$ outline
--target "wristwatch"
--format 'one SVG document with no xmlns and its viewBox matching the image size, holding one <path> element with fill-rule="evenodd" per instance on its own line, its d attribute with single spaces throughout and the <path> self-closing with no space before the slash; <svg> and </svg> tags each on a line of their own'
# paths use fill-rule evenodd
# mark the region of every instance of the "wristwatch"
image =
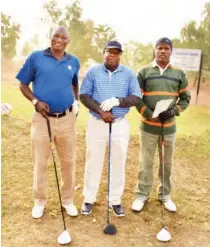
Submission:
<svg viewBox="0 0 210 247">
<path fill-rule="evenodd" d="M 32 100 L 32 104 L 35 106 L 37 104 L 38 100 L 38 98 L 37 100 L 36 98 Z"/>
</svg>

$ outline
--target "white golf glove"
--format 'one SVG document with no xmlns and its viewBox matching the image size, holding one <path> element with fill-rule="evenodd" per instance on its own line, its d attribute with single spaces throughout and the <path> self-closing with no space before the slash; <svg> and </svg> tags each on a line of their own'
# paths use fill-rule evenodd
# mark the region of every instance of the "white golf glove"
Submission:
<svg viewBox="0 0 210 247">
<path fill-rule="evenodd" d="M 77 116 L 79 111 L 79 101 L 77 100 L 76 99 L 72 105 L 72 109 L 74 114 Z"/>
<path fill-rule="evenodd" d="M 110 111 L 113 107 L 121 105 L 120 104 L 120 103 L 119 99 L 113 97 L 113 98 L 108 99 L 103 101 L 100 106 L 100 108 L 104 111 Z"/>
</svg>

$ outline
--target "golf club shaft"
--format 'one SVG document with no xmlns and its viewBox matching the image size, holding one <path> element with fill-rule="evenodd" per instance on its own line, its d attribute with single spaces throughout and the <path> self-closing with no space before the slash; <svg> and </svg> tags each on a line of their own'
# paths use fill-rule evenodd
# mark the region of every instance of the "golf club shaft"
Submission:
<svg viewBox="0 0 210 247">
<path fill-rule="evenodd" d="M 110 172 L 111 172 L 110 170 L 111 166 L 110 168 L 111 164 L 110 166 L 111 160 L 111 137 L 112 127 L 112 123 L 109 123 L 109 137 L 108 152 L 108 184 L 107 199 L 107 224 L 109 224 L 109 201 L 110 195 L 109 197 L 110 191 Z"/>
<path fill-rule="evenodd" d="M 165 151 L 164 149 L 165 145 L 164 140 L 164 126 L 162 122 L 161 135 L 161 140 L 162 138 L 161 143 L 162 141 L 161 146 L 161 155 L 162 171 L 162 200 L 164 200 L 164 174 L 165 158 L 164 160 L 165 156 L 164 151 Z M 164 204 L 162 201 L 162 227 L 165 227 L 164 210 Z"/>
<path fill-rule="evenodd" d="M 52 155 L 54 166 L 55 173 L 57 185 L 59 197 L 61 211 L 63 220 L 64 230 L 66 230 L 66 227 L 64 215 L 62 207 L 61 196 L 60 192 L 60 188 L 58 178 L 57 169 L 55 159 L 53 148 L 52 134 L 51 131 L 50 122 L 48 118 L 47 121 L 48 132 L 50 140 L 50 145 L 52 153 Z"/>
</svg>

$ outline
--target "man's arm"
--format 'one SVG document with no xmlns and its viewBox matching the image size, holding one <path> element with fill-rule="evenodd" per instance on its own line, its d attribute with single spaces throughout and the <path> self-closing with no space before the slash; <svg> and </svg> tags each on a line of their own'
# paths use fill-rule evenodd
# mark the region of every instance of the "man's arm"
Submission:
<svg viewBox="0 0 210 247">
<path fill-rule="evenodd" d="M 175 106 L 174 107 L 175 111 L 175 115 L 178 116 L 180 115 L 180 112 L 184 111 L 189 105 L 191 98 L 190 92 L 188 88 L 188 81 L 184 72 L 182 70 L 182 76 L 179 93 L 179 99 Z"/>
<path fill-rule="evenodd" d="M 79 76 L 80 64 L 78 59 L 78 65 L 77 70 L 74 75 L 72 79 L 72 88 L 75 99 L 75 100 L 79 101 Z"/>
<path fill-rule="evenodd" d="M 137 105 L 136 107 L 138 111 L 144 118 L 148 119 L 152 119 L 153 111 L 148 108 L 150 107 L 147 107 L 142 98 Z M 144 69 L 143 69 L 141 70 L 140 70 L 137 76 L 137 79 L 139 83 L 139 85 L 142 91 L 143 94 L 145 90 L 145 82 L 144 73 Z"/>
<path fill-rule="evenodd" d="M 120 103 L 119 106 L 119 107 L 124 108 L 135 106 L 139 104 L 141 100 L 142 96 L 140 87 L 137 79 L 135 75 L 132 74 L 130 78 L 129 85 L 129 89 L 128 96 L 123 98 L 118 98 Z"/>
<path fill-rule="evenodd" d="M 23 84 L 25 83 L 20 82 L 19 88 L 22 93 L 28 100 L 32 101 L 33 99 L 37 99 L 36 98 L 32 92 L 29 86 L 30 85 Z"/>
<path fill-rule="evenodd" d="M 34 55 L 33 52 L 27 59 L 23 66 L 19 72 L 16 77 L 20 82 L 20 84 L 19 88 L 22 93 L 27 99 L 31 101 L 35 99 L 36 99 L 36 98 L 31 90 L 29 86 L 30 84 L 34 79 L 35 75 L 35 71 L 33 63 L 33 59 Z M 41 113 L 43 117 L 48 118 L 49 106 L 44 102 L 39 101 L 37 98 L 38 102 L 35 105 L 36 110 Z"/>
<path fill-rule="evenodd" d="M 80 101 L 89 109 L 94 112 L 98 113 L 100 116 L 100 114 L 102 111 L 100 107 L 100 103 L 99 103 L 91 98 L 92 97 L 86 94 L 81 94 L 80 97 Z"/>
<path fill-rule="evenodd" d="M 96 101 L 92 98 L 93 92 L 93 84 L 94 82 L 92 77 L 91 70 L 89 70 L 83 79 L 80 90 L 80 101 L 89 109 L 94 112 L 95 112 L 100 115 L 104 122 L 109 123 L 113 122 L 114 118 L 111 112 L 107 112 L 103 111 L 100 107 L 100 103 Z"/>
<path fill-rule="evenodd" d="M 79 84 L 78 83 L 76 84 L 72 84 L 72 88 L 75 99 L 75 100 L 79 101 Z"/>
</svg>

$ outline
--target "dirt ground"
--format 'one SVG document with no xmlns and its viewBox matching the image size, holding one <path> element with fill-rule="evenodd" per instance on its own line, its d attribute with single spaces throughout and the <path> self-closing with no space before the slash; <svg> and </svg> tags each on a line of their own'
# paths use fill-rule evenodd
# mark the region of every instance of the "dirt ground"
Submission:
<svg viewBox="0 0 210 247">
<path fill-rule="evenodd" d="M 124 195 L 122 201 L 126 214 L 125 218 L 116 218 L 111 212 L 111 222 L 117 227 L 118 233 L 114 236 L 108 236 L 103 233 L 103 229 L 106 223 L 106 176 L 107 167 L 105 163 L 102 181 L 98 195 L 98 199 L 92 215 L 85 217 L 80 214 L 75 219 L 65 215 L 67 226 L 73 240 L 69 246 L 76 247 L 99 247 L 103 246 L 110 247 L 178 247 L 210 247 L 210 154 L 210 132 L 206 133 L 202 138 L 193 136 L 179 138 L 177 142 L 174 163 L 173 177 L 175 185 L 173 194 L 173 198 L 176 202 L 178 209 L 177 213 L 166 212 L 166 224 L 172 236 L 172 241 L 168 243 L 161 243 L 156 240 L 156 234 L 161 230 L 161 206 L 156 197 L 156 188 L 159 182 L 156 175 L 154 179 L 154 188 L 144 211 L 138 214 L 132 212 L 130 208 L 133 196 L 133 190 L 137 180 L 139 144 L 138 136 L 133 137 L 129 145 L 126 173 L 126 183 Z M 31 216 L 31 209 L 33 204 L 32 189 L 32 178 L 33 170 L 31 158 L 30 124 L 21 120 L 6 117 L 2 119 L 2 243 L 2 247 L 52 247 L 59 246 L 56 241 L 57 237 L 63 230 L 53 166 L 51 161 L 49 168 L 48 203 L 43 218 L 34 221 Z M 83 200 L 82 192 L 85 158 L 85 135 L 79 135 L 77 145 L 77 163 L 76 184 L 79 188 L 75 192 L 75 202 L 79 210 Z M 17 83 L 14 79 L 16 73 L 19 69 L 19 65 L 14 68 L 10 63 L 2 69 L 2 83 Z M 210 88 L 202 85 L 199 96 L 198 104 L 210 106 Z M 192 99 L 191 104 L 195 104 L 196 94 L 196 89 L 192 89 Z M 156 161 L 153 174 L 157 174 L 158 166 Z"/>
<path fill-rule="evenodd" d="M 133 191 L 137 178 L 138 164 L 139 142 L 137 136 L 132 138 L 129 146 L 128 157 L 126 172 L 126 183 L 125 190 L 122 202 L 125 208 L 126 216 L 123 218 L 116 218 L 111 212 L 111 223 L 115 224 L 118 230 L 117 236 L 107 236 L 102 232 L 106 222 L 106 174 L 107 167 L 105 164 L 102 182 L 99 191 L 97 203 L 94 208 L 93 214 L 89 216 L 82 216 L 81 214 L 76 218 L 71 218 L 65 214 L 67 225 L 73 240 L 71 244 L 66 246 L 79 247 L 99 247 L 103 246 L 112 247 L 125 247 L 129 246 L 138 247 L 147 247 L 151 246 L 158 247 L 166 246 L 173 247 L 210 247 L 210 179 L 209 166 L 210 162 L 209 157 L 210 149 L 208 145 L 210 133 L 206 132 L 206 139 L 199 140 L 194 137 L 189 139 L 184 137 L 179 139 L 177 143 L 174 166 L 174 178 L 175 186 L 173 196 L 178 208 L 178 213 L 172 213 L 166 212 L 166 224 L 172 236 L 172 241 L 169 243 L 161 243 L 156 240 L 156 235 L 161 228 L 161 206 L 156 197 L 156 189 L 158 181 L 155 175 L 154 188 L 149 201 L 146 206 L 144 211 L 140 213 L 133 213 L 130 208 L 133 196 Z M 45 212 L 44 217 L 36 220 L 31 218 L 31 209 L 33 204 L 32 197 L 32 170 L 30 144 L 30 124 L 16 119 L 4 118 L 2 126 L 2 236 L 2 247 L 9 247 L 19 246 L 24 247 L 50 247 L 59 246 L 56 242 L 56 238 L 63 230 L 62 220 L 59 208 L 59 204 L 55 179 L 52 161 L 49 166 L 49 180 L 48 191 L 49 195 L 48 202 Z M 76 191 L 75 202 L 79 210 L 83 200 L 82 193 L 85 158 L 85 137 L 79 135 L 77 145 L 78 150 L 77 154 L 77 163 L 76 184 L 80 186 Z M 154 170 L 154 174 L 157 174 L 158 165 L 156 161 Z M 198 153 L 196 151 L 201 145 L 205 148 Z M 187 145 L 187 149 L 183 149 L 183 145 Z"/>
</svg>

